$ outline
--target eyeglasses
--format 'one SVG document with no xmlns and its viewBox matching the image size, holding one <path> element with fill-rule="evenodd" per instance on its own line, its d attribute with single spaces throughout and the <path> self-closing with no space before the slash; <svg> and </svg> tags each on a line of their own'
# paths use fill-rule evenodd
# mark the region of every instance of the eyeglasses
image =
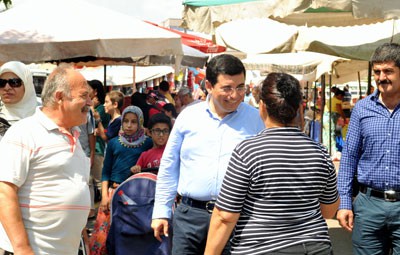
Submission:
<svg viewBox="0 0 400 255">
<path fill-rule="evenodd" d="M 156 135 L 159 136 L 162 134 L 164 135 L 168 135 L 170 132 L 170 130 L 168 129 L 151 129 L 151 132 Z"/>
<path fill-rule="evenodd" d="M 22 86 L 22 82 L 23 83 L 21 79 L 17 78 L 14 78 L 10 79 L 0 79 L 0 88 L 4 88 L 8 82 L 9 86 L 10 84 L 10 87 L 15 88 Z"/>
<path fill-rule="evenodd" d="M 239 86 L 235 88 L 227 86 L 228 87 L 224 87 L 220 88 L 221 91 L 226 94 L 232 95 L 235 89 L 238 94 L 242 94 L 246 91 L 246 87 L 244 86 Z"/>
</svg>

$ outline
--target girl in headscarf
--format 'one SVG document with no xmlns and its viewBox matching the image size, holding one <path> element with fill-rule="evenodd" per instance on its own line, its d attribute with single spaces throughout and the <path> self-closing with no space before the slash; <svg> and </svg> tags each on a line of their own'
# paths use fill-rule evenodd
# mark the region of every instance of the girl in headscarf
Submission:
<svg viewBox="0 0 400 255">
<path fill-rule="evenodd" d="M 108 142 L 106 150 L 102 173 L 102 197 L 93 232 L 90 241 L 90 254 L 103 254 L 106 249 L 106 241 L 110 225 L 110 219 L 109 206 L 115 189 L 121 183 L 127 179 L 131 174 L 130 168 L 135 165 L 142 152 L 146 151 L 152 147 L 153 143 L 150 137 L 145 136 L 143 124 L 144 121 L 143 114 L 139 107 L 133 106 L 128 106 L 123 112 L 121 117 L 121 128 L 118 136 L 113 138 Z"/>
<path fill-rule="evenodd" d="M 32 75 L 28 67 L 23 63 L 16 61 L 10 61 L 0 67 L 0 94 L 1 102 L 0 117 L 6 120 L 11 125 L 19 120 L 33 115 L 38 104 L 35 92 Z"/>
<path fill-rule="evenodd" d="M 128 106 L 122 113 L 122 118 L 121 128 L 118 136 L 109 141 L 106 150 L 102 173 L 102 200 L 99 209 L 104 211 L 109 209 L 109 204 L 111 197 L 108 197 L 107 192 L 109 188 L 116 188 L 121 183 L 127 179 L 131 174 L 130 168 L 135 165 L 142 152 L 152 148 L 153 145 L 152 138 L 145 136 L 143 124 L 144 121 L 143 114 L 140 108 L 135 106 Z"/>
</svg>

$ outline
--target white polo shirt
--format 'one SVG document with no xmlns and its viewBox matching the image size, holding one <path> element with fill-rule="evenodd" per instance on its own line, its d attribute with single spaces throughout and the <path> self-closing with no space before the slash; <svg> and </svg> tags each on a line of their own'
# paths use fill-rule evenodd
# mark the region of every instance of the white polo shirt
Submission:
<svg viewBox="0 0 400 255">
<path fill-rule="evenodd" d="M 77 254 L 81 233 L 86 224 L 90 205 L 90 198 L 88 186 L 89 174 L 89 160 L 85 155 L 78 141 L 79 132 L 73 128 L 73 136 L 62 130 L 37 107 L 35 114 L 12 125 L 0 142 L 0 160 L 1 164 L 0 181 L 12 182 L 19 187 L 18 196 L 24 224 L 27 231 L 31 246 L 36 254 Z M 11 244 L 2 226 L 0 224 L 0 248 L 13 252 Z"/>
</svg>

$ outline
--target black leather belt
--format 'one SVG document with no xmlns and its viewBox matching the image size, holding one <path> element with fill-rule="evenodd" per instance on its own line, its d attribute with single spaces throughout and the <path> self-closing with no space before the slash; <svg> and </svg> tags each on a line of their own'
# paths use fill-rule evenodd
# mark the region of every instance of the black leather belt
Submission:
<svg viewBox="0 0 400 255">
<path fill-rule="evenodd" d="M 392 190 L 388 190 L 384 191 L 373 189 L 367 186 L 360 184 L 359 189 L 359 191 L 365 194 L 370 190 L 370 195 L 374 197 L 384 199 L 385 201 L 392 202 L 400 201 L 400 192 L 398 191 Z"/>
<path fill-rule="evenodd" d="M 212 213 L 213 210 L 215 205 L 215 200 L 205 201 L 203 201 L 195 200 L 185 196 L 183 196 L 181 201 L 182 203 L 191 207 L 192 207 L 205 210 L 209 212 L 210 213 Z"/>
</svg>

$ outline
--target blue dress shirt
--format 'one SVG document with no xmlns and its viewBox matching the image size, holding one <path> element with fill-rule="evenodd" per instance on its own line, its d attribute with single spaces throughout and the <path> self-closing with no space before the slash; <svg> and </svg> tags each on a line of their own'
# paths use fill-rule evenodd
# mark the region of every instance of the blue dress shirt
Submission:
<svg viewBox="0 0 400 255">
<path fill-rule="evenodd" d="M 399 104 L 392 113 L 383 104 L 379 99 L 378 89 L 373 94 L 358 102 L 353 109 L 343 152 L 340 164 L 338 179 L 338 188 L 341 200 L 339 209 L 352 209 L 352 186 L 354 176 L 357 172 L 359 184 L 360 183 L 377 190 L 385 190 L 392 189 L 400 191 L 400 113 Z"/>
<path fill-rule="evenodd" d="M 231 154 L 236 145 L 243 140 L 252 136 L 263 130 L 265 126 L 260 117 L 257 109 L 244 103 L 240 104 L 236 111 L 229 114 L 222 119 L 218 118 L 209 108 L 209 96 L 206 102 L 202 102 L 189 107 L 180 113 L 176 120 L 165 149 L 161 162 L 157 180 L 155 205 L 153 213 L 153 218 L 171 218 L 171 209 L 177 192 L 183 196 L 202 201 L 216 200 L 224 177 Z"/>
</svg>

